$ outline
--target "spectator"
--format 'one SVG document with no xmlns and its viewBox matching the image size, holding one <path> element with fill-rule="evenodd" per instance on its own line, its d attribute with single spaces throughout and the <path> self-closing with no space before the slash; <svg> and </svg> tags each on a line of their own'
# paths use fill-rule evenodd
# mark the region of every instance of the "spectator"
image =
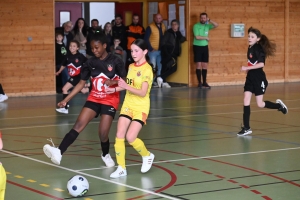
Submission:
<svg viewBox="0 0 300 200">
<path fill-rule="evenodd" d="M 122 23 L 122 16 L 120 15 L 116 15 L 115 18 L 115 24 L 112 28 L 112 34 L 113 38 L 116 37 L 118 37 L 120 40 L 121 41 L 120 46 L 122 47 L 123 51 L 123 62 L 126 63 L 127 54 L 125 50 L 127 49 L 127 43 L 126 28 Z"/>
<path fill-rule="evenodd" d="M 110 52 L 110 47 L 112 44 L 112 26 L 110 22 L 108 22 L 104 25 L 104 29 L 103 31 L 106 36 L 107 40 L 107 44 L 106 49 L 107 52 Z"/>
<path fill-rule="evenodd" d="M 112 27 L 115 26 L 115 22 L 114 18 L 111 22 L 111 25 Z"/>
<path fill-rule="evenodd" d="M 145 35 L 145 41 L 147 42 L 148 46 L 150 61 L 153 65 L 154 71 L 157 71 L 157 76 L 161 76 L 161 67 L 162 69 L 161 60 L 161 47 L 160 49 L 161 42 L 163 35 L 166 30 L 165 26 L 162 22 L 162 17 L 160 14 L 156 14 L 154 18 L 154 22 L 153 22 L 146 28 Z M 152 82 L 154 87 L 158 85 L 156 82 Z"/>
<path fill-rule="evenodd" d="M 134 62 L 131 56 L 131 46 L 132 42 L 136 40 L 137 39 L 142 39 L 144 38 L 145 30 L 143 26 L 139 24 L 139 16 L 136 14 L 134 14 L 132 20 L 132 24 L 126 27 L 127 37 L 127 50 L 126 48 L 127 54 L 127 63 L 125 63 L 126 66 L 130 66 L 128 65 Z"/>
<path fill-rule="evenodd" d="M 0 102 L 2 102 L 8 99 L 8 96 L 5 94 L 1 84 L 0 85 Z"/>
<path fill-rule="evenodd" d="M 68 21 L 64 23 L 62 27 L 59 27 L 55 29 L 56 32 L 59 31 L 63 33 L 64 35 L 63 42 L 66 47 L 69 47 L 70 41 L 73 40 L 73 36 L 74 37 L 72 33 L 71 34 L 72 26 L 72 22 L 70 21 Z M 66 50 L 69 52 L 69 49 Z"/>
<path fill-rule="evenodd" d="M 116 55 L 116 56 L 122 60 L 123 60 L 123 50 L 121 46 L 119 46 L 121 41 L 120 40 L 119 38 L 115 37 L 114 40 L 114 46 L 113 44 L 110 48 L 110 51 L 111 53 Z"/>
<path fill-rule="evenodd" d="M 78 19 L 75 24 L 73 31 L 74 35 L 74 37 L 73 39 L 79 42 L 80 46 L 79 49 L 79 53 L 84 54 L 82 55 L 86 56 L 86 48 L 87 38 L 88 30 L 88 26 L 83 18 L 78 18 Z"/>
<path fill-rule="evenodd" d="M 74 87 L 80 82 L 81 74 L 81 69 L 83 65 L 86 61 L 87 59 L 85 56 L 78 52 L 79 48 L 80 45 L 78 41 L 74 40 L 73 39 L 70 43 L 69 50 L 70 48 L 70 53 L 68 53 L 65 59 L 62 63 L 60 70 L 55 74 L 58 75 L 66 68 L 68 68 L 68 70 L 70 77 L 68 81 L 63 87 L 62 90 L 63 94 L 62 96 L 64 100 L 68 95 L 69 90 Z M 67 114 L 68 114 L 68 106 L 69 108 L 68 102 L 64 108 L 57 108 L 56 111 L 60 113 Z M 82 93 L 86 93 L 89 91 L 88 86 L 87 84 L 84 89 L 83 87 L 81 90 Z"/>
<path fill-rule="evenodd" d="M 166 82 L 166 78 L 177 70 L 177 58 L 181 53 L 181 43 L 186 42 L 186 38 L 182 36 L 181 32 L 179 30 L 179 21 L 175 19 L 171 21 L 171 28 L 166 31 L 163 37 L 161 47 L 162 64 L 162 68 L 161 75 L 157 77 L 158 87 L 163 87 L 170 88 L 171 86 Z"/>
<path fill-rule="evenodd" d="M 91 39 L 94 35 L 96 31 L 97 30 L 102 31 L 102 27 L 100 26 L 99 25 L 99 21 L 96 19 L 92 19 L 91 22 L 91 26 L 88 30 L 87 38 L 86 49 L 86 57 L 89 58 L 93 56 L 94 56 L 93 52 L 92 52 L 90 43 Z"/>
<path fill-rule="evenodd" d="M 196 73 L 198 81 L 198 87 L 201 88 L 210 88 L 206 80 L 207 75 L 207 71 L 209 59 L 209 54 L 208 45 L 209 39 L 208 35 L 210 30 L 219 26 L 218 25 L 217 23 L 209 19 L 206 13 L 201 13 L 200 16 L 200 23 L 196 23 L 193 27 L 194 38 L 193 45 L 194 57 L 194 61 L 196 64 Z M 202 85 L 201 78 L 202 73 L 203 83 Z M 202 72 L 201 70 L 202 67 Z"/>
<path fill-rule="evenodd" d="M 56 69 L 56 73 L 60 68 L 62 63 L 66 57 L 67 53 L 67 50 L 63 42 L 62 42 L 64 35 L 63 37 L 63 33 L 59 32 L 56 32 L 55 36 L 56 36 L 55 54 Z M 66 70 L 63 70 L 61 75 L 56 77 L 57 92 L 59 92 L 60 94 L 62 86 L 65 85 L 69 77 L 69 76 Z"/>
</svg>

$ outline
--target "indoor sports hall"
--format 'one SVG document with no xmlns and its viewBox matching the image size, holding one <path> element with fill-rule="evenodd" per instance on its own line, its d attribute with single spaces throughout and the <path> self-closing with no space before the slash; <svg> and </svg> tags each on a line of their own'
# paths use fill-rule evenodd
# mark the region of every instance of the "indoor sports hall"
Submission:
<svg viewBox="0 0 300 200">
<path fill-rule="evenodd" d="M 0 200 L 60 200 L 67 199 L 94 200 L 168 199 L 179 200 L 300 200 L 300 58 L 300 0 L 28 0 L 0 1 Z M 86 67 L 84 63 L 97 57 L 96 61 L 103 64 L 105 70 L 92 74 L 92 66 L 85 75 L 85 81 L 90 79 L 94 88 L 99 87 L 104 91 L 103 82 L 96 83 L 103 71 L 116 70 L 112 65 L 100 61 L 106 51 L 117 52 L 127 68 L 130 61 L 141 66 L 131 56 L 131 42 L 140 36 L 147 44 L 143 51 L 157 55 L 163 55 L 161 41 L 175 37 L 170 48 L 163 48 L 167 51 L 176 50 L 175 56 L 161 56 L 172 73 L 165 77 L 154 76 L 154 83 L 150 92 L 150 113 L 138 136 L 155 157 L 151 169 L 146 173 L 141 173 L 142 161 L 141 155 L 126 141 L 126 163 L 127 177 L 109 178 L 118 169 L 118 165 L 107 167 L 102 160 L 102 149 L 98 134 L 100 117 L 94 118 L 89 110 L 91 121 L 63 155 L 60 165 L 54 164 L 44 153 L 43 148 L 46 144 L 57 147 L 73 127 L 91 91 L 87 94 L 77 93 L 69 103 L 68 114 L 57 113 L 58 105 L 72 90 L 63 91 L 64 81 L 70 83 L 61 73 L 69 76 L 67 68 L 62 68 L 64 62 L 57 62 L 59 55 L 71 53 L 70 45 L 73 38 L 73 55 L 82 53 L 80 64 L 76 65 L 77 80 L 88 90 L 88 86 L 82 82 L 80 69 Z M 243 89 L 253 68 L 264 75 L 256 86 L 262 88 L 263 98 L 258 104 L 253 93 L 250 104 L 245 105 L 245 96 L 255 92 Z M 118 155 L 114 147 L 120 110 L 125 97 L 125 90 L 119 93 L 121 100 L 109 132 L 109 141 L 105 144 L 112 158 L 116 162 Z M 88 190 L 83 197 L 73 197 L 68 193 L 67 182 L 76 175 L 86 178 L 89 184 Z M 107 37 L 107 43 L 93 37 L 98 34 Z M 118 27 L 126 32 L 118 40 Z M 129 34 L 136 25 L 138 33 Z M 248 115 L 251 125 L 244 124 Z M 115 72 L 109 79 L 119 78 Z M 152 42 L 157 48 L 148 48 Z M 236 135 L 244 130 L 248 134 Z M 94 48 L 96 43 L 104 48 Z M 159 88 L 159 80 L 162 86 L 172 86 Z M 286 109 L 278 102 L 284 102 Z M 168 32 L 170 37 L 162 36 Z M 5 190 L 5 199 L 1 197 Z M 74 63 L 79 60 L 74 56 Z M 254 45 L 257 51 L 252 51 Z"/>
<path fill-rule="evenodd" d="M 90 123 L 64 155 L 60 166 L 54 165 L 44 154 L 42 148 L 44 144 L 50 143 L 47 139 L 51 138 L 56 145 L 64 136 L 73 125 L 81 108 L 86 96 L 81 93 L 71 102 L 69 115 L 57 114 L 53 108 L 56 101 L 57 96 L 11 98 L 7 104 L 1 103 L 1 129 L 3 133 L 4 150 L 1 152 L 0 159 L 6 169 L 7 177 L 7 187 L 6 196 L 8 200 L 27 199 L 36 200 L 59 199 L 76 199 L 68 195 L 66 187 L 68 179 L 77 174 L 86 177 L 90 185 L 88 193 L 80 199 L 90 200 L 141 199 L 247 199 L 251 200 L 258 199 L 298 199 L 300 186 L 300 166 L 298 159 L 300 149 L 299 124 L 299 83 L 290 83 L 286 84 L 271 84 L 265 98 L 272 100 L 280 97 L 284 100 L 290 112 L 285 115 L 278 111 L 256 108 L 254 102 L 251 117 L 252 134 L 248 136 L 237 136 L 242 120 L 241 86 L 219 86 L 209 90 L 181 87 L 168 89 L 162 88 L 152 88 L 150 116 L 140 135 L 148 148 L 155 156 L 155 161 L 150 171 L 144 174 L 140 173 L 141 163 L 141 158 L 129 144 L 126 148 L 126 164 L 128 176 L 114 179 L 108 177 L 116 168 L 106 168 L 101 159 L 97 131 L 99 119 L 95 119 Z M 115 160 L 113 145 L 116 128 L 116 117 L 110 132 L 111 154 Z"/>
</svg>

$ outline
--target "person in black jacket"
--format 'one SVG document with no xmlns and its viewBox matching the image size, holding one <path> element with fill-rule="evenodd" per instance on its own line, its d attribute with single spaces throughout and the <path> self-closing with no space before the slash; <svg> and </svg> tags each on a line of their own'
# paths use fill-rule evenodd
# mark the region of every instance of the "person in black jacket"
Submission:
<svg viewBox="0 0 300 200">
<path fill-rule="evenodd" d="M 71 39 L 72 41 L 74 36 L 71 32 L 73 26 L 71 21 L 68 21 L 66 22 L 61 26 L 63 27 L 59 27 L 55 28 L 55 32 L 59 32 L 63 33 L 64 39 L 63 37 L 63 42 L 66 47 L 68 47 L 69 47 Z M 68 53 L 69 51 L 69 49 L 67 48 Z"/>
<path fill-rule="evenodd" d="M 127 41 L 126 26 L 123 25 L 122 20 L 122 16 L 120 15 L 116 15 L 115 18 L 115 24 L 112 28 L 112 42 L 113 42 L 115 37 L 119 38 L 121 42 L 120 45 L 122 47 L 123 51 L 123 62 L 126 63 L 127 54 L 125 50 L 127 49 Z"/>
<path fill-rule="evenodd" d="M 92 53 L 90 42 L 91 42 L 91 38 L 94 37 L 95 32 L 98 31 L 102 32 L 102 28 L 103 27 L 99 26 L 99 21 L 96 19 L 92 19 L 91 22 L 91 26 L 88 30 L 87 40 L 86 47 L 86 57 L 89 58 L 93 56 L 94 56 L 93 51 Z"/>
<path fill-rule="evenodd" d="M 162 40 L 161 49 L 162 61 L 161 59 L 162 68 L 161 75 L 157 77 L 158 87 L 163 87 L 170 88 L 171 86 L 166 82 L 166 78 L 177 70 L 177 58 L 181 53 L 181 43 L 182 43 L 187 40 L 186 39 L 181 33 L 179 30 L 179 21 L 174 19 L 171 23 L 171 28 L 169 29 L 165 32 Z"/>
</svg>

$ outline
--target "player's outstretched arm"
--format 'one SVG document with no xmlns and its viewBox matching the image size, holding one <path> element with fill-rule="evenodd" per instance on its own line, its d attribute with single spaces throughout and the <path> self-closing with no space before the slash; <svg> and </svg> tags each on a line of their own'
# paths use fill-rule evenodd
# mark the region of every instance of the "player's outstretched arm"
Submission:
<svg viewBox="0 0 300 200">
<path fill-rule="evenodd" d="M 78 93 L 84 88 L 86 81 L 87 80 L 80 80 L 80 82 L 78 83 L 64 100 L 58 103 L 59 108 L 60 107 L 64 107 L 66 104 L 68 102 Z"/>
</svg>

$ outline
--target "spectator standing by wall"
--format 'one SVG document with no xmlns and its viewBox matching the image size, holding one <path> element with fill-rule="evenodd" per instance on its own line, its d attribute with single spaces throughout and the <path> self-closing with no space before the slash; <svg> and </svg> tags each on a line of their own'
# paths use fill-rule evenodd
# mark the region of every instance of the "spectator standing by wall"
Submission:
<svg viewBox="0 0 300 200">
<path fill-rule="evenodd" d="M 207 88 L 209 89 L 210 87 L 207 82 L 207 71 L 209 59 L 209 55 L 208 44 L 209 40 L 210 40 L 208 36 L 211 29 L 218 27 L 217 23 L 209 19 L 207 13 L 201 13 L 200 16 L 200 22 L 196 23 L 193 27 L 194 38 L 193 42 L 194 60 L 195 64 L 196 62 L 196 73 L 198 81 L 198 87 L 201 88 Z M 203 79 L 203 84 L 201 81 L 201 74 Z"/>
<path fill-rule="evenodd" d="M 84 54 L 82 55 L 86 56 L 86 48 L 87 38 L 88 30 L 88 26 L 83 18 L 78 18 L 78 19 L 75 24 L 73 31 L 74 35 L 74 40 L 78 41 L 80 45 L 79 49 L 79 53 Z"/>
<path fill-rule="evenodd" d="M 59 71 L 60 68 L 62 63 L 65 59 L 67 54 L 67 49 L 62 41 L 63 41 L 63 37 L 64 37 L 63 33 L 59 32 L 56 32 L 55 36 L 56 36 L 55 54 L 56 70 L 56 72 Z M 60 74 L 62 75 L 56 77 L 57 92 L 61 92 L 61 89 L 63 85 L 65 85 L 68 79 L 68 74 L 64 73 Z"/>
<path fill-rule="evenodd" d="M 73 26 L 71 21 L 68 21 L 64 23 L 62 27 L 59 27 L 54 30 L 57 32 L 61 32 L 63 35 L 63 42 L 67 50 L 67 54 L 69 51 L 70 41 L 72 41 L 74 36 L 71 32 Z M 65 83 L 67 82 L 70 77 L 68 73 L 68 71 L 66 67 L 61 73 L 62 78 L 62 82 Z"/>
<path fill-rule="evenodd" d="M 113 41 L 115 36 L 116 37 L 119 38 L 121 42 L 120 45 L 122 47 L 123 51 L 123 62 L 126 63 L 127 54 L 125 50 L 127 49 L 127 42 L 126 27 L 123 25 L 122 20 L 123 20 L 121 15 L 116 15 L 115 18 L 115 24 L 112 28 L 112 31 Z"/>
<path fill-rule="evenodd" d="M 62 27 L 58 27 L 54 30 L 57 32 L 58 31 L 62 33 L 63 33 L 63 42 L 66 47 L 68 47 L 69 47 L 70 41 L 73 40 L 73 36 L 74 37 L 72 33 L 71 32 L 73 26 L 71 21 L 68 21 L 64 23 Z M 68 53 L 69 51 L 69 49 L 67 48 Z"/>
<path fill-rule="evenodd" d="M 149 55 L 150 61 L 153 65 L 154 71 L 158 70 L 157 71 L 156 75 L 159 76 L 161 75 L 161 71 L 162 67 L 161 62 L 161 47 L 160 49 L 161 42 L 163 35 L 166 30 L 166 29 L 165 25 L 161 22 L 163 21 L 161 14 L 156 14 L 154 18 L 154 22 L 151 23 L 146 29 L 145 34 L 145 38 L 144 38 L 148 46 Z M 157 83 L 154 82 L 153 86 L 157 86 Z"/>
<path fill-rule="evenodd" d="M 171 28 L 167 30 L 164 34 L 161 45 L 162 67 L 161 75 L 157 77 L 157 82 L 159 87 L 163 87 L 170 88 L 171 86 L 166 82 L 166 78 L 177 70 L 177 58 L 181 53 L 181 43 L 182 43 L 187 40 L 186 39 L 181 33 L 179 30 L 179 21 L 175 19 L 171 21 Z"/>
<path fill-rule="evenodd" d="M 131 55 L 131 46 L 132 42 L 136 40 L 137 39 L 142 39 L 144 38 L 145 30 L 143 26 L 139 24 L 139 16 L 136 14 L 134 14 L 132 18 L 132 22 L 130 25 L 126 27 L 127 39 L 127 50 L 126 48 L 127 54 L 127 62 L 125 63 L 126 67 L 130 64 L 134 62 Z"/>
<path fill-rule="evenodd" d="M 86 57 L 89 58 L 93 56 L 94 56 L 94 55 L 91 49 L 91 44 L 90 46 L 91 39 L 94 35 L 96 31 L 97 30 L 102 31 L 101 25 L 99 28 L 99 21 L 96 19 L 92 19 L 91 22 L 91 26 L 88 30 L 87 38 L 86 49 Z"/>
<path fill-rule="evenodd" d="M 106 51 L 109 52 L 110 52 L 110 47 L 112 44 L 112 26 L 110 22 L 108 22 L 104 25 L 104 29 L 103 31 L 107 39 L 107 44 Z"/>
</svg>

